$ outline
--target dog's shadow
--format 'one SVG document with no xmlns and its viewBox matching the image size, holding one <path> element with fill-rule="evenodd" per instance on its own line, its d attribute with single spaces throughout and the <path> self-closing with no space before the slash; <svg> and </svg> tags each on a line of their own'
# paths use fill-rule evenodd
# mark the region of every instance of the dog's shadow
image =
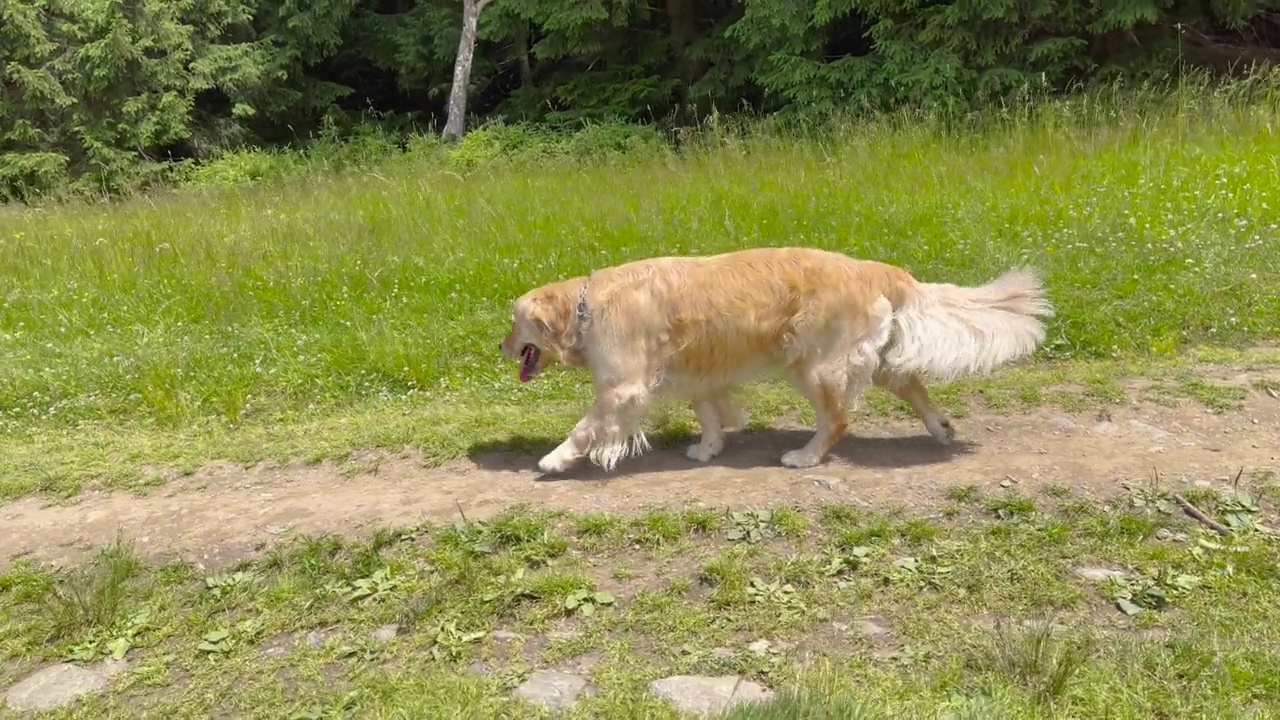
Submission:
<svg viewBox="0 0 1280 720">
<path fill-rule="evenodd" d="M 540 480 L 602 480 L 631 475 L 686 471 L 709 467 L 743 470 L 763 468 L 783 469 L 779 458 L 787 451 L 802 447 L 812 436 L 812 430 L 767 429 L 728 433 L 724 450 L 715 458 L 705 464 L 686 458 L 685 447 L 696 440 L 696 435 L 658 433 L 649 437 L 653 448 L 638 456 L 626 457 L 611 474 L 584 460 L 565 473 L 538 476 Z M 899 469 L 945 463 L 955 456 L 974 452 L 977 445 L 959 440 L 944 446 L 924 433 L 917 435 L 894 437 L 862 437 L 847 435 L 831 450 L 823 464 L 813 468 L 792 471 L 799 473 L 822 474 L 822 467 L 833 460 L 849 466 L 871 469 Z M 536 470 L 537 460 L 561 441 L 543 436 L 516 435 L 503 440 L 476 444 L 468 452 L 469 458 L 477 465 L 489 470 L 506 471 Z"/>
</svg>

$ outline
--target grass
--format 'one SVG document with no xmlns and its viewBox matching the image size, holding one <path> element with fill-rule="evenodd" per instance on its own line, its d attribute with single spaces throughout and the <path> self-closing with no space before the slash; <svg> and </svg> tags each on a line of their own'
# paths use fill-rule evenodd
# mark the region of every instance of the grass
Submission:
<svg viewBox="0 0 1280 720">
<path fill-rule="evenodd" d="M 256 716 L 261 717 L 455 717 L 538 717 L 511 692 L 536 669 L 556 668 L 585 677 L 594 687 L 564 717 L 676 718 L 668 704 L 646 692 L 649 681 L 677 674 L 736 675 L 778 691 L 773 703 L 736 708 L 721 720 L 912 717 L 1029 718 L 1242 717 L 1280 706 L 1280 544 L 1267 528 L 1276 526 L 1274 477 L 1259 476 L 1235 489 L 1200 489 L 1193 498 L 1203 510 L 1235 528 L 1233 538 L 1219 537 L 1175 510 L 1165 489 L 1149 486 L 1096 503 L 1061 490 L 1040 496 L 952 497 L 961 510 L 948 520 L 928 511 L 879 513 L 840 504 L 809 510 L 744 508 L 727 511 L 656 509 L 643 516 L 581 515 L 517 508 L 488 520 L 385 530 L 360 543 L 333 537 L 293 537 L 254 560 L 206 570 L 182 558 L 158 564 L 141 561 L 119 542 L 82 567 L 56 571 L 19 561 L 0 576 L 0 684 L 9 684 L 38 666 L 66 658 L 91 663 L 113 656 L 129 662 L 107 693 L 92 695 L 55 718 Z M 1099 582 L 1080 572 L 1088 568 L 1117 568 L 1124 577 Z"/>
<path fill-rule="evenodd" d="M 402 159 L 377 168 L 216 190 L 192 190 L 112 204 L 0 210 L 0 497 L 40 491 L 66 495 L 86 485 L 137 486 L 148 464 L 190 468 L 219 457 L 240 460 L 342 457 L 356 449 L 417 446 L 430 461 L 458 457 L 481 447 L 524 449 L 543 446 L 582 406 L 590 389 L 578 373 L 554 372 L 524 387 L 496 352 L 513 297 L 534 285 L 611 263 L 663 253 L 706 253 L 751 246 L 802 243 L 906 265 L 922 279 L 977 284 L 1021 262 L 1041 267 L 1058 312 L 1040 359 L 1060 361 L 1005 380 L 961 383 L 941 391 L 943 401 L 962 406 L 975 393 L 998 409 L 1050 402 L 1116 402 L 1115 368 L 1156 359 L 1167 363 L 1192 346 L 1236 348 L 1271 340 L 1280 328 L 1277 139 L 1271 85 L 1183 92 L 1173 101 L 1137 103 L 1094 96 L 989 117 L 962 130 L 901 118 L 850 124 L 822 141 L 750 132 L 676 153 L 593 164 L 491 165 L 457 172 Z M 768 385 L 750 398 L 757 411 L 804 412 L 792 394 Z M 1175 392 L 1227 408 L 1239 397 L 1192 383 Z M 1080 392 L 1052 395 L 1043 388 L 1052 376 L 1079 378 Z"/>
</svg>

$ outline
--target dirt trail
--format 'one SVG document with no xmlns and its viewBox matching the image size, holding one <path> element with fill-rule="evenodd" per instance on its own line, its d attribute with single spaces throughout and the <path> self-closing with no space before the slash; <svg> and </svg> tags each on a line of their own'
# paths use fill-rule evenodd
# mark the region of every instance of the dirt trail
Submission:
<svg viewBox="0 0 1280 720">
<path fill-rule="evenodd" d="M 1105 419 L 1047 409 L 1013 416 L 976 413 L 957 421 L 957 443 L 947 449 L 934 443 L 916 421 L 873 422 L 862 416 L 825 465 L 802 472 L 778 466 L 780 452 L 804 444 L 809 430 L 795 429 L 733 435 L 721 457 L 706 466 L 684 459 L 683 447 L 652 451 L 608 477 L 589 466 L 564 479 L 538 480 L 535 457 L 493 453 L 429 470 L 413 455 L 379 457 L 376 469 L 354 475 L 334 465 L 240 467 L 216 464 L 140 496 L 129 492 L 83 494 L 70 504 L 54 505 L 34 496 L 0 505 L 0 568 L 20 556 L 66 563 L 122 534 L 153 559 L 177 555 L 212 567 L 242 557 L 289 533 L 367 533 L 377 528 L 457 517 L 459 507 L 471 518 L 488 517 L 516 503 L 572 509 L 626 511 L 661 505 L 749 506 L 771 504 L 809 505 L 830 502 L 913 507 L 937 506 L 947 486 L 973 484 L 993 493 L 1010 480 L 1024 493 L 1056 484 L 1096 498 L 1116 495 L 1123 481 L 1150 478 L 1154 467 L 1171 484 L 1226 478 L 1238 472 L 1276 471 L 1280 454 L 1280 402 L 1264 393 L 1250 392 L 1243 409 L 1214 415 L 1198 404 L 1172 408 L 1137 404 L 1113 409 Z"/>
</svg>

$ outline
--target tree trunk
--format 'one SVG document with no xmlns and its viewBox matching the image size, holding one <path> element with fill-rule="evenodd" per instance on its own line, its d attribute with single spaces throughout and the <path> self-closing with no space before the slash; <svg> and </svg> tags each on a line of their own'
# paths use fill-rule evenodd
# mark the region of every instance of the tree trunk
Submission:
<svg viewBox="0 0 1280 720">
<path fill-rule="evenodd" d="M 522 86 L 527 89 L 533 87 L 534 81 L 530 55 L 529 33 L 529 22 L 523 19 L 518 27 L 516 40 L 519 57 L 519 67 Z"/>
<path fill-rule="evenodd" d="M 700 38 L 698 23 L 696 0 L 666 0 L 665 6 L 675 59 L 680 70 L 681 85 L 680 89 L 681 103 L 688 103 L 690 86 L 706 72 L 706 62 L 688 57 L 688 51 Z"/>
<path fill-rule="evenodd" d="M 463 0 L 463 21 L 448 104 L 446 123 L 441 138 L 447 142 L 459 140 L 464 134 L 466 129 L 466 108 L 469 82 L 471 73 L 478 30 L 478 23 L 481 12 L 492 0 Z"/>
</svg>

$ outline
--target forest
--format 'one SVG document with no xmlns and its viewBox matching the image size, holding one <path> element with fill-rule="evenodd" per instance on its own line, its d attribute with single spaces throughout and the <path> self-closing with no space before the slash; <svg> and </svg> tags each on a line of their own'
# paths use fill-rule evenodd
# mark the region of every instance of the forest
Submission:
<svg viewBox="0 0 1280 720">
<path fill-rule="evenodd" d="M 595 122 L 643 124 L 664 132 L 696 124 L 710 115 L 827 117 L 872 114 L 909 106 L 949 114 L 1032 94 L 1056 94 L 1091 85 L 1169 79 L 1191 70 L 1223 77 L 1271 62 L 1280 50 L 1280 0 L 667 0 L 655 4 L 628 0 L 3 0 L 0 9 L 0 199 L 28 199 L 72 186 L 107 194 L 172 179 L 174 171 L 239 148 L 300 146 L 319 136 L 340 137 L 371 125 L 395 136 L 439 134 L 451 89 L 465 8 L 478 12 L 473 66 L 466 85 L 468 128 L 494 120 L 568 129 Z"/>
</svg>

